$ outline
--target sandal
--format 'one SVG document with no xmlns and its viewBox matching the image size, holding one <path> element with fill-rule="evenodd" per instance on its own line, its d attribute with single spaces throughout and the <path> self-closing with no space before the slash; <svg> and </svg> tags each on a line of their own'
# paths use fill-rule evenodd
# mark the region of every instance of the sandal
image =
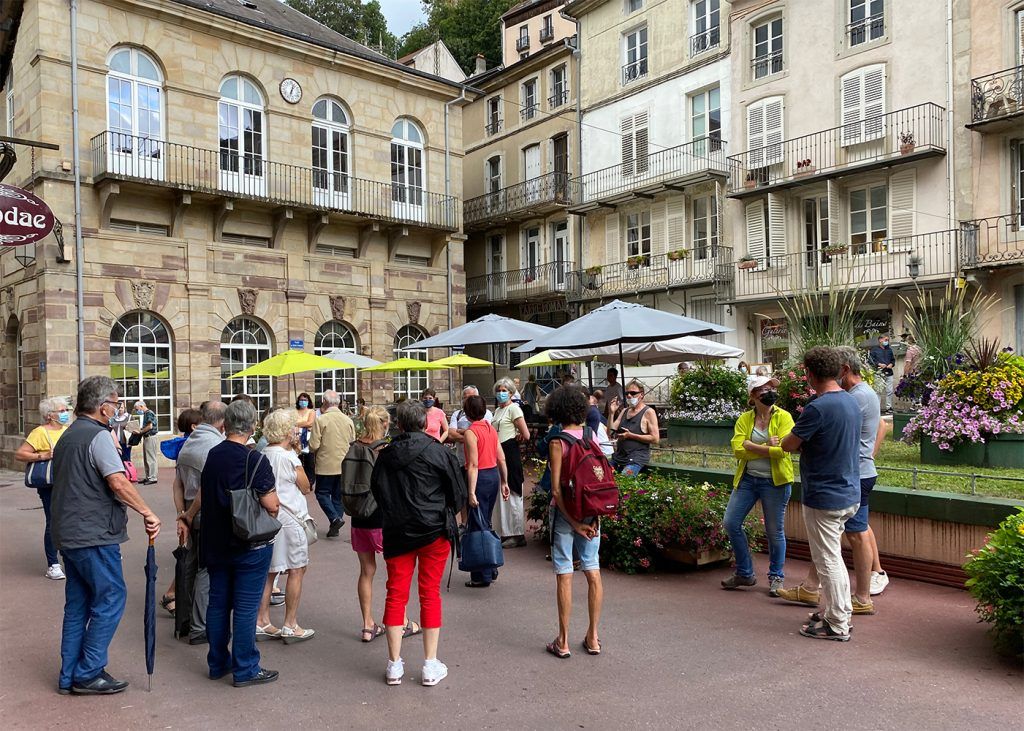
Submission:
<svg viewBox="0 0 1024 731">
<path fill-rule="evenodd" d="M 160 600 L 160 605 L 164 610 L 168 612 L 171 617 L 175 617 L 175 597 L 164 594 Z"/>
<path fill-rule="evenodd" d="M 362 635 L 361 642 L 368 643 L 379 637 L 385 633 L 385 628 L 375 622 L 372 628 L 363 628 L 361 631 Z"/>
<path fill-rule="evenodd" d="M 824 622 L 806 624 L 801 628 L 799 633 L 803 636 L 810 638 L 845 642 L 850 640 L 850 634 L 840 634 L 834 631 L 828 623 Z"/>
<path fill-rule="evenodd" d="M 422 633 L 422 627 L 418 624 L 411 620 L 403 627 L 403 639 L 411 636 L 417 635 Z"/>
<path fill-rule="evenodd" d="M 558 647 L 557 640 L 554 640 L 546 645 L 546 651 L 551 654 L 560 659 L 567 659 L 571 657 L 571 653 L 567 650 L 563 651 Z"/>
<path fill-rule="evenodd" d="M 808 615 L 808 621 L 805 627 L 813 624 L 821 623 L 823 620 L 820 611 L 819 612 L 815 612 Z M 851 622 L 849 630 L 852 634 L 853 627 Z"/>
<path fill-rule="evenodd" d="M 268 628 L 273 628 L 273 624 L 267 624 L 269 625 L 261 626 L 257 625 L 256 630 L 256 642 L 271 640 L 277 640 L 281 639 L 281 630 L 276 628 L 274 632 L 267 632 Z"/>
<path fill-rule="evenodd" d="M 598 641 L 596 649 L 590 647 L 585 637 L 581 644 L 585 650 L 589 655 L 595 656 L 601 654 L 602 647 L 600 641 Z"/>
</svg>

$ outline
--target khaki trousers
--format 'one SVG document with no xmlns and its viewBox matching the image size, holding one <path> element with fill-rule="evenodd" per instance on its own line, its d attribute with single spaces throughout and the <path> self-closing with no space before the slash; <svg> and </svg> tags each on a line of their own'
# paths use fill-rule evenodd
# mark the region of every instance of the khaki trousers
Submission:
<svg viewBox="0 0 1024 731">
<path fill-rule="evenodd" d="M 819 607 L 823 619 L 838 633 L 848 634 L 852 609 L 849 575 L 841 554 L 841 539 L 846 521 L 857 512 L 859 505 L 855 504 L 846 508 L 837 510 L 820 510 L 803 505 L 803 514 L 811 556 L 821 583 Z"/>
</svg>

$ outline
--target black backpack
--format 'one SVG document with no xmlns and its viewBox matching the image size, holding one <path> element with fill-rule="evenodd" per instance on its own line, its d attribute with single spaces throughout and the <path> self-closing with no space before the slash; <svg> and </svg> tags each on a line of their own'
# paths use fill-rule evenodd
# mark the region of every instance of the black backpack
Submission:
<svg viewBox="0 0 1024 731">
<path fill-rule="evenodd" d="M 356 518 L 369 519 L 378 508 L 370 488 L 371 476 L 379 448 L 388 442 L 384 440 L 379 440 L 368 444 L 357 441 L 352 442 L 342 463 L 341 492 L 342 501 L 346 512 Z"/>
</svg>

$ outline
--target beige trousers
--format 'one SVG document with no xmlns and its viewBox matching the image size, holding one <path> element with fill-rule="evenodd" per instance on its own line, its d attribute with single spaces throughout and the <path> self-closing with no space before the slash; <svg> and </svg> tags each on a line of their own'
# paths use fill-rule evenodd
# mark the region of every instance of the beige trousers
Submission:
<svg viewBox="0 0 1024 731">
<path fill-rule="evenodd" d="M 819 510 L 803 505 L 803 513 L 811 556 L 821 583 L 819 607 L 821 615 L 834 631 L 848 635 L 852 608 L 849 575 L 841 554 L 841 539 L 846 521 L 857 512 L 859 505 L 855 504 L 845 509 L 833 510 Z"/>
</svg>

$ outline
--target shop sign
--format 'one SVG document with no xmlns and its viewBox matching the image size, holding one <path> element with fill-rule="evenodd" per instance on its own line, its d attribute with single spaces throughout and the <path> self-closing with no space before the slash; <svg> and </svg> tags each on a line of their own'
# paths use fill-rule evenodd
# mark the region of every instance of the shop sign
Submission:
<svg viewBox="0 0 1024 731">
<path fill-rule="evenodd" d="M 45 202 L 31 193 L 16 187 L 0 184 L 0 245 L 11 246 L 20 246 L 34 243 L 46 237 L 53 230 L 55 223 L 54 216 Z"/>
</svg>

